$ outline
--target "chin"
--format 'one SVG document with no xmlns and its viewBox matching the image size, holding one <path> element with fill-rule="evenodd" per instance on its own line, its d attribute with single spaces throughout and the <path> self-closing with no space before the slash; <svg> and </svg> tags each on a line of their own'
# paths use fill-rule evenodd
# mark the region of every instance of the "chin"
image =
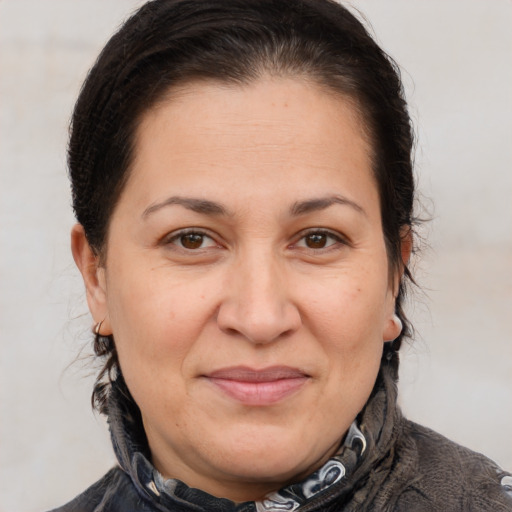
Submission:
<svg viewBox="0 0 512 512">
<path fill-rule="evenodd" d="M 331 455 L 330 450 L 305 453 L 303 449 L 304 441 L 309 436 L 303 435 L 294 435 L 290 432 L 290 428 L 260 428 L 254 432 L 249 431 L 243 436 L 238 435 L 236 441 L 232 438 L 229 446 L 223 447 L 221 453 L 227 454 L 222 459 L 221 464 L 225 466 L 224 470 L 239 478 L 244 478 L 248 481 L 263 481 L 281 483 L 293 480 L 299 475 L 308 473 L 324 462 Z"/>
</svg>

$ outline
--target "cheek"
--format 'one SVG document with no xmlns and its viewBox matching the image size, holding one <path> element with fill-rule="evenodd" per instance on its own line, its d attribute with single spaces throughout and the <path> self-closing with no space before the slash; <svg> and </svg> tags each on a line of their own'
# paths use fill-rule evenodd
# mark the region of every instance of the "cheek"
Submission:
<svg viewBox="0 0 512 512">
<path fill-rule="evenodd" d="M 118 274 L 110 276 L 108 295 L 108 308 L 121 366 L 126 377 L 133 372 L 154 379 L 155 372 L 162 370 L 161 378 L 172 379 L 173 372 L 164 370 L 172 368 L 179 369 L 205 324 L 210 320 L 213 307 L 211 294 L 206 294 L 209 287 L 207 283 L 191 282 L 187 279 L 178 279 L 169 271 L 161 269 L 142 271 L 143 266 L 139 265 L 137 275 L 125 272 L 120 268 Z"/>
<path fill-rule="evenodd" d="M 382 278 L 378 275 L 371 275 L 364 271 L 359 273 L 349 272 L 335 276 L 330 276 L 325 280 L 314 281 L 307 298 L 303 303 L 307 305 L 305 316 L 311 319 L 310 324 L 316 338 L 320 340 L 331 340 L 332 348 L 340 352 L 355 351 L 363 351 L 377 344 L 382 344 L 382 328 L 387 308 L 387 280 Z"/>
<path fill-rule="evenodd" d="M 362 271 L 363 272 L 348 272 L 335 278 L 330 278 L 327 283 L 316 283 L 315 299 L 309 301 L 310 327 L 313 335 L 322 346 L 327 358 L 328 386 L 325 396 L 326 400 L 325 409 L 330 410 L 334 404 L 338 404 L 336 414 L 343 416 L 357 413 L 363 406 L 369 396 L 379 369 L 383 347 L 382 330 L 386 315 L 387 273 L 383 273 Z"/>
</svg>

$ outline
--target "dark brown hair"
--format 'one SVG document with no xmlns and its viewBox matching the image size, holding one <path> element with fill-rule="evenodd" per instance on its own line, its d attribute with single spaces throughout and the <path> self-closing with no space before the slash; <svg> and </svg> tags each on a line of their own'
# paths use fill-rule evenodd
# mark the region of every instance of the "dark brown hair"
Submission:
<svg viewBox="0 0 512 512">
<path fill-rule="evenodd" d="M 374 41 L 357 18 L 344 7 L 332 0 L 154 0 L 145 4 L 129 18 L 103 49 L 84 83 L 73 113 L 68 155 L 74 210 L 78 221 L 84 228 L 89 244 L 100 257 L 104 255 L 109 221 L 129 175 L 134 149 L 134 135 L 141 115 L 163 98 L 171 88 L 195 80 L 208 80 L 244 84 L 269 74 L 310 80 L 353 100 L 359 109 L 373 148 L 373 169 L 379 192 L 383 229 L 391 272 L 402 269 L 401 244 L 403 233 L 413 225 L 414 181 L 412 171 L 413 135 L 398 68 Z M 108 359 L 94 387 L 93 402 L 104 413 L 111 378 L 120 376 L 115 344 L 112 339 L 108 351 L 101 348 L 95 352 Z M 402 338 L 410 334 L 410 326 L 402 309 L 406 278 L 412 278 L 406 266 L 396 302 L 397 312 L 405 325 L 395 345 L 398 350 Z"/>
</svg>

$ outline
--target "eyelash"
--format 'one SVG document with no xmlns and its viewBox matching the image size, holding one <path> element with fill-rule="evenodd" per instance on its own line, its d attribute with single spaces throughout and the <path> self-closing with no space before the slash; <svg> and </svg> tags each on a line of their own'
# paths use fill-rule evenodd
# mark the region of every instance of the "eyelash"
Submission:
<svg viewBox="0 0 512 512">
<path fill-rule="evenodd" d="M 337 233 L 321 228 L 311 228 L 300 233 L 296 240 L 289 247 L 297 247 L 302 250 L 317 254 L 337 249 L 340 246 L 346 246 L 350 244 L 344 237 Z M 162 245 L 167 245 L 171 244 L 177 247 L 177 249 L 188 253 L 197 252 L 207 249 L 212 246 L 219 246 L 214 237 L 204 230 L 197 228 L 187 228 L 170 234 L 162 239 Z M 206 247 L 188 248 L 175 242 L 188 235 L 194 235 L 201 237 L 200 246 L 204 243 L 205 239 L 209 239 L 213 242 L 211 246 Z M 316 236 L 325 237 L 333 242 L 323 247 L 307 247 L 306 242 L 307 236 L 318 235 Z M 298 245 L 304 240 L 304 246 Z"/>
<path fill-rule="evenodd" d="M 214 243 L 211 245 L 219 245 L 211 235 L 207 232 L 203 230 L 196 228 L 189 228 L 187 229 L 183 229 L 177 232 L 174 232 L 167 236 L 162 239 L 162 245 L 166 245 L 173 244 L 180 250 L 188 252 L 198 252 L 202 249 L 204 250 L 205 248 L 190 249 L 176 243 L 178 241 L 183 237 L 189 235 L 196 235 L 203 238 L 202 243 L 205 238 L 209 239 Z"/>
<path fill-rule="evenodd" d="M 303 231 L 297 239 L 298 240 L 291 245 L 296 247 L 300 241 L 305 241 L 308 236 L 315 235 L 325 236 L 328 240 L 329 239 L 333 240 L 333 242 L 325 247 L 317 248 L 313 248 L 305 246 L 300 248 L 314 253 L 324 252 L 337 249 L 340 246 L 346 246 L 350 243 L 342 236 L 338 233 L 328 230 L 320 228 L 312 228 L 305 231 Z"/>
</svg>

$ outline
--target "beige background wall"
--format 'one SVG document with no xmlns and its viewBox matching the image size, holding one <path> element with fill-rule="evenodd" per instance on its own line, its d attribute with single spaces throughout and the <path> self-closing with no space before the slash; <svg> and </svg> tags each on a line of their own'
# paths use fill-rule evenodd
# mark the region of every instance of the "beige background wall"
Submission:
<svg viewBox="0 0 512 512">
<path fill-rule="evenodd" d="M 427 229 L 431 248 L 423 253 L 417 275 L 424 291 L 416 294 L 411 311 L 420 335 L 404 359 L 401 387 L 403 406 L 409 417 L 426 424 L 512 468 L 512 3 L 508 0 L 362 0 L 353 3 L 369 17 L 378 39 L 405 69 L 404 78 L 418 132 L 417 172 L 434 220 Z M 80 281 L 69 254 L 68 234 L 72 221 L 65 167 L 65 150 L 68 118 L 80 84 L 97 51 L 120 21 L 139 1 L 125 0 L 1 0 L 0 9 L 0 511 L 39 511 L 64 503 L 100 476 L 114 463 L 104 423 L 90 411 L 91 367 L 87 360 L 90 323 Z"/>
</svg>

